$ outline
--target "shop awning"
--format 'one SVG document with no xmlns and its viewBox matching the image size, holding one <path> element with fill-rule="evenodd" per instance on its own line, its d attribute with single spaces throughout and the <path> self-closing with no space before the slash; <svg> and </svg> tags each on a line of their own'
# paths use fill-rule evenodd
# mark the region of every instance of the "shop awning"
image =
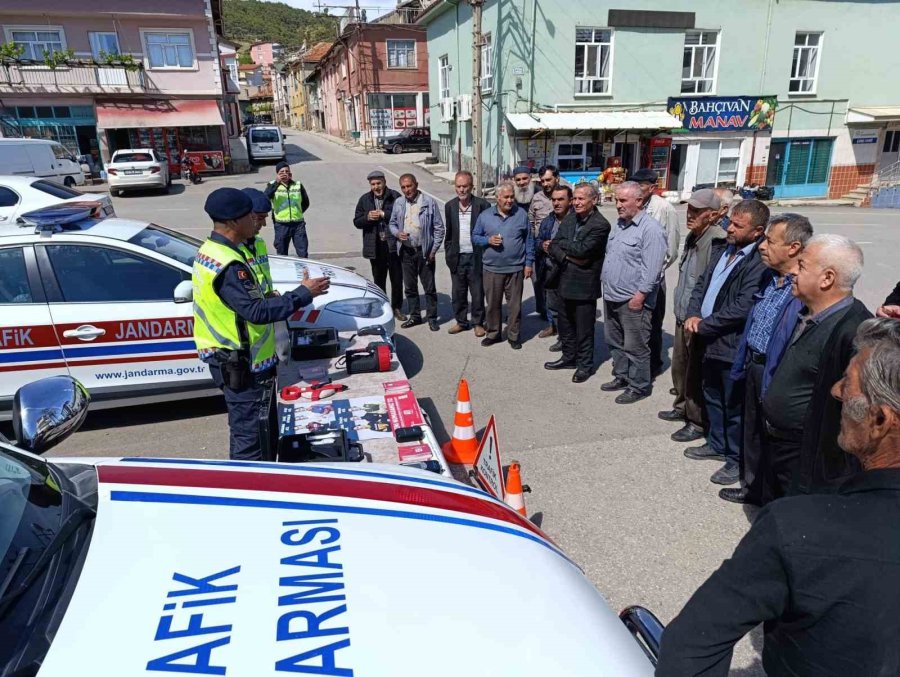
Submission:
<svg viewBox="0 0 900 677">
<path fill-rule="evenodd" d="M 130 102 L 98 102 L 96 106 L 97 128 L 102 129 L 111 129 L 157 127 L 220 126 L 224 124 L 217 102 L 213 100 L 168 100 L 164 101 Z"/>
<path fill-rule="evenodd" d="M 847 124 L 860 123 L 872 123 L 900 121 L 900 106 L 880 106 L 878 107 L 852 107 L 848 109 L 847 120 Z"/>
<path fill-rule="evenodd" d="M 679 119 L 663 111 L 632 111 L 630 112 L 589 112 L 517 113 L 508 113 L 506 116 L 510 124 L 518 131 L 556 130 L 653 130 L 679 128 L 682 126 Z"/>
</svg>

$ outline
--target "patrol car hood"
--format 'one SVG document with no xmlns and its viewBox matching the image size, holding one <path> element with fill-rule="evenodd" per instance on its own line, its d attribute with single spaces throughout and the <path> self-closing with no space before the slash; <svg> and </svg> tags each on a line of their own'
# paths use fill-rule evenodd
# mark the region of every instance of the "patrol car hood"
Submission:
<svg viewBox="0 0 900 677">
<path fill-rule="evenodd" d="M 331 279 L 331 284 L 360 289 L 362 291 L 367 290 L 367 281 L 364 277 L 344 268 L 310 260 L 275 256 L 269 256 L 270 269 L 274 284 L 291 284 L 296 286 L 303 278 L 304 271 L 308 271 L 311 278 L 326 276 Z"/>
<path fill-rule="evenodd" d="M 534 525 L 482 492 L 435 475 L 392 466 L 300 465 L 149 459 L 98 460 L 99 507 L 84 568 L 39 676 L 182 674 L 268 675 L 283 672 L 370 676 L 547 675 L 652 675 L 652 668 L 635 641 L 579 570 Z"/>
</svg>

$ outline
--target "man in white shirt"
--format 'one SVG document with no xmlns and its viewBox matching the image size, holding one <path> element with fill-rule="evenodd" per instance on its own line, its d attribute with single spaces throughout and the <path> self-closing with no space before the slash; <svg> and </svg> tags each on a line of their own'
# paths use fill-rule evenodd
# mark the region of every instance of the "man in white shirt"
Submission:
<svg viewBox="0 0 900 677">
<path fill-rule="evenodd" d="M 657 302 L 651 318 L 650 350 L 651 354 L 651 373 L 654 377 L 662 371 L 663 358 L 662 337 L 662 326 L 666 305 L 665 270 L 678 260 L 680 241 L 680 228 L 676 211 L 671 203 L 657 194 L 658 176 L 654 169 L 644 168 L 635 173 L 630 179 L 640 184 L 644 194 L 644 211 L 664 227 L 667 241 L 667 252 L 659 288 Z"/>
</svg>

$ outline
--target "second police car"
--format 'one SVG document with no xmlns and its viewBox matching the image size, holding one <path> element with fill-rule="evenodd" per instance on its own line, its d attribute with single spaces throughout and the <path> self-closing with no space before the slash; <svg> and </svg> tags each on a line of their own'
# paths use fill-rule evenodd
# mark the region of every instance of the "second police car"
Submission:
<svg viewBox="0 0 900 677">
<path fill-rule="evenodd" d="M 475 488 L 421 470 L 374 464 L 281 464 L 211 460 L 137 458 L 109 459 L 43 458 L 0 442 L 0 674 L 46 677 L 182 674 L 253 676 L 288 674 L 382 677 L 457 677 L 464 675 L 507 677 L 650 677 L 663 627 L 646 609 L 631 606 L 618 619 L 578 567 L 539 528 L 501 502 Z M 24 386 L 17 396 L 13 425 L 21 445 L 39 454 L 66 437 L 83 421 L 90 396 L 70 377 L 54 377 Z"/>
<path fill-rule="evenodd" d="M 25 214 L 25 222 L 0 226 L 0 417 L 8 417 L 13 394 L 21 386 L 44 376 L 71 375 L 88 387 L 97 408 L 217 393 L 206 366 L 198 359 L 193 340 L 191 269 L 200 241 L 152 223 L 122 218 L 95 218 L 97 203 L 67 203 Z M 331 278 L 330 291 L 293 315 L 291 321 L 299 325 L 335 327 L 339 331 L 354 331 L 365 326 L 380 324 L 392 335 L 395 325 L 390 303 L 378 287 L 348 269 L 303 259 L 273 256 L 269 259 L 275 289 L 282 292 L 296 287 L 307 269 L 312 277 L 325 275 Z"/>
</svg>

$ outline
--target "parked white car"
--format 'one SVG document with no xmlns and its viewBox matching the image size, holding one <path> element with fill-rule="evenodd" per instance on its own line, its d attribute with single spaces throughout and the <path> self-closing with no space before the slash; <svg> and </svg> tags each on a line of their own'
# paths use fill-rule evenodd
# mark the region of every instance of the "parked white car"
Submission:
<svg viewBox="0 0 900 677">
<path fill-rule="evenodd" d="M 62 145 L 54 141 L 39 139 L 9 138 L 0 138 L 0 175 L 32 176 L 51 180 L 66 186 L 83 185 L 85 181 L 83 170 L 74 155 Z"/>
<path fill-rule="evenodd" d="M 172 179 L 169 172 L 168 159 L 161 157 L 155 149 L 121 149 L 115 151 L 106 168 L 108 184 L 112 195 L 121 195 L 125 190 L 140 189 L 156 189 L 168 192 Z"/>
<path fill-rule="evenodd" d="M 248 151 L 250 161 L 267 160 L 284 160 L 286 156 L 283 135 L 279 127 L 268 125 L 251 125 L 247 131 Z"/>
<path fill-rule="evenodd" d="M 109 196 L 103 193 L 85 193 L 49 180 L 27 176 L 0 175 L 0 225 L 15 223 L 22 214 L 56 204 L 67 202 L 82 202 L 86 200 L 100 201 L 103 216 L 115 216 L 115 211 Z"/>
<path fill-rule="evenodd" d="M 657 619 L 643 607 L 629 607 L 618 617 L 576 564 L 533 523 L 487 493 L 452 479 L 408 467 L 365 463 L 284 464 L 184 458 L 42 458 L 38 455 L 71 434 L 84 419 L 90 398 L 78 383 L 64 377 L 30 383 L 18 395 L 14 426 L 20 449 L 0 442 L 0 570 L 4 588 L 0 604 L 0 672 L 5 675 L 136 677 L 150 674 L 265 675 L 285 673 L 377 677 L 651 677 L 663 628 Z"/>
<path fill-rule="evenodd" d="M 206 365 L 198 359 L 194 342 L 191 276 L 193 261 L 201 242 L 149 222 L 119 218 L 89 218 L 91 207 L 72 207 L 64 204 L 23 215 L 32 225 L 0 225 L 0 418 L 8 417 L 13 394 L 19 387 L 42 376 L 71 375 L 87 386 L 99 408 L 217 394 Z M 271 256 L 269 260 L 275 289 L 283 293 L 298 286 L 306 270 L 311 277 L 328 276 L 332 280 L 329 291 L 292 315 L 291 326 L 333 327 L 341 332 L 354 332 L 365 326 L 382 325 L 389 336 L 395 331 L 390 302 L 379 288 L 351 270 L 303 259 Z"/>
</svg>

